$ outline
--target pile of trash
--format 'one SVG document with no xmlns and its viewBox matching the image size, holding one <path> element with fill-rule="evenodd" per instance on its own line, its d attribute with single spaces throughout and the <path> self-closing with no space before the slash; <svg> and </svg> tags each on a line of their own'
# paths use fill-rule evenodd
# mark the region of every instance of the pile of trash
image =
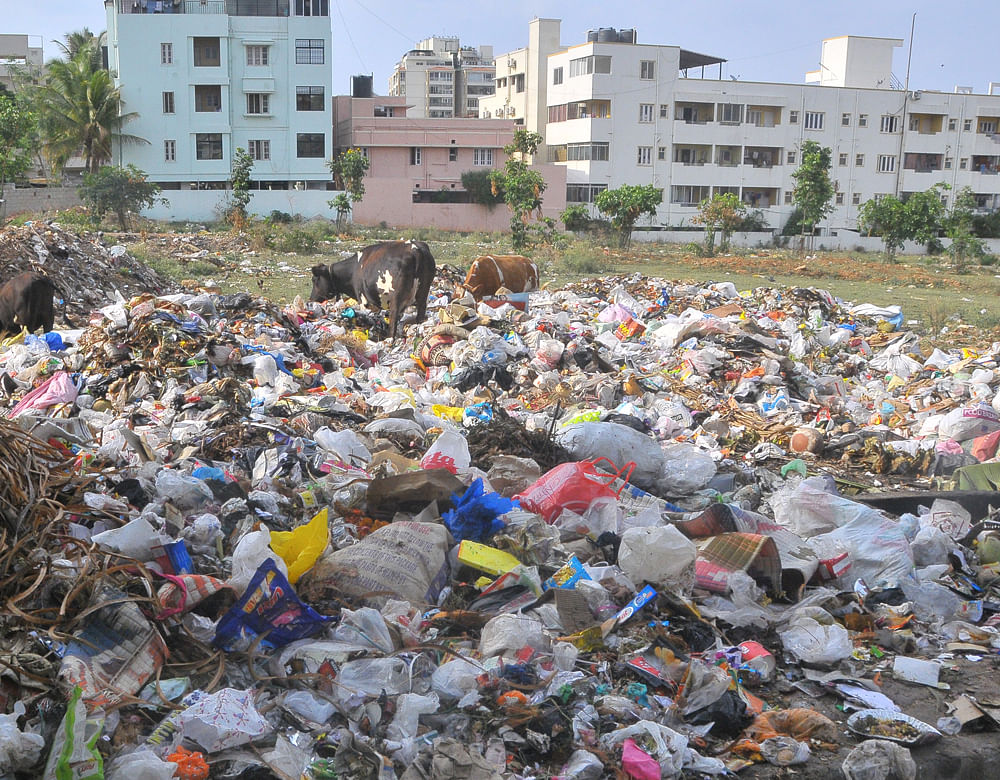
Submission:
<svg viewBox="0 0 1000 780">
<path fill-rule="evenodd" d="M 1000 533 L 988 500 L 1000 478 L 997 343 L 972 350 L 922 349 L 897 308 L 849 305 L 820 290 L 681 285 L 635 275 L 477 303 L 445 283 L 434 289 L 427 323 L 406 326 L 407 341 L 377 341 L 378 317 L 355 302 L 278 305 L 257 297 L 143 287 L 138 271 L 129 293 L 99 301 L 86 328 L 10 339 L 0 347 L 0 604 L 0 707 L 0 776 L 54 778 L 552 778 L 757 776 L 787 765 L 803 777 L 913 778 L 952 742 L 969 756 L 995 742 L 1000 691 L 963 688 L 963 679 L 994 679 L 1000 640 Z M 920 692 L 950 687 L 953 693 L 932 699 Z"/>
</svg>

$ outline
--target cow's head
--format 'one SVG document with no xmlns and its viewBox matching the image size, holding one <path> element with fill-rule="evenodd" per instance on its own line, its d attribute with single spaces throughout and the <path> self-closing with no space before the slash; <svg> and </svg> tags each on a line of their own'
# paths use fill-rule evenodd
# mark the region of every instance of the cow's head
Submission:
<svg viewBox="0 0 1000 780">
<path fill-rule="evenodd" d="M 321 302 L 325 301 L 334 296 L 333 284 L 329 266 L 323 264 L 319 264 L 311 267 L 313 284 L 310 296 L 310 301 Z"/>
</svg>

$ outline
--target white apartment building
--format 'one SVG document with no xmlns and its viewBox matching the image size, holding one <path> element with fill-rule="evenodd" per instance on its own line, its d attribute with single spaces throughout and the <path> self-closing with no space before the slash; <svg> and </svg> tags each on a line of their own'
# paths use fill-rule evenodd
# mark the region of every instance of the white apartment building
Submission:
<svg viewBox="0 0 1000 780">
<path fill-rule="evenodd" d="M 106 0 L 110 71 L 122 93 L 125 111 L 139 114 L 124 130 L 149 142 L 116 146 L 114 163 L 134 164 L 162 187 L 173 203 L 180 199 L 169 190 L 225 190 L 235 148 L 244 147 L 255 160 L 252 176 L 257 190 L 327 190 L 332 184 L 326 162 L 332 155 L 331 121 L 332 81 L 329 0 Z"/>
<path fill-rule="evenodd" d="M 492 46 L 481 46 L 477 49 L 461 46 L 459 37 L 435 36 L 420 41 L 415 48 L 407 52 L 396 65 L 389 79 L 389 96 L 404 96 L 410 107 L 407 114 L 411 118 L 467 118 L 480 116 L 480 100 L 493 94 L 495 69 Z"/>
<path fill-rule="evenodd" d="M 893 89 L 892 51 L 902 43 L 897 39 L 848 37 L 824 41 L 821 69 L 804 84 L 748 82 L 690 76 L 725 61 L 673 46 L 636 43 L 634 30 L 610 36 L 604 29 L 584 43 L 561 48 L 544 56 L 545 68 L 526 75 L 523 102 L 531 105 L 534 95 L 544 94 L 547 116 L 536 120 L 547 146 L 547 160 L 567 167 L 567 202 L 592 203 L 597 192 L 627 184 L 655 184 L 665 196 L 652 224 L 676 226 L 690 221 L 700 200 L 720 192 L 733 192 L 751 207 L 761 209 L 769 224 L 779 228 L 792 212 L 792 191 L 802 143 L 811 139 L 832 150 L 831 177 L 835 185 L 834 211 L 821 227 L 827 230 L 855 229 L 859 206 L 873 196 L 923 191 L 942 181 L 956 189 L 970 186 L 982 210 L 1000 209 L 1000 95 L 978 94 L 962 87 L 954 93 Z M 483 116 L 502 97 L 482 105 Z"/>
<path fill-rule="evenodd" d="M 14 72 L 36 77 L 41 73 L 43 65 L 43 52 L 41 36 L 35 36 L 12 34 L 0 34 L 0 84 L 8 91 L 15 91 L 15 80 L 13 76 Z"/>
</svg>

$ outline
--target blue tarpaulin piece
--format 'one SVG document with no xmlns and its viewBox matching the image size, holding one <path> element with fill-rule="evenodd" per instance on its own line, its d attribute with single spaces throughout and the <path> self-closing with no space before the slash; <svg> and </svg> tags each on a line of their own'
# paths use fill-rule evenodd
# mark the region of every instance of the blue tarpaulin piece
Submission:
<svg viewBox="0 0 1000 780">
<path fill-rule="evenodd" d="M 504 522 L 499 517 L 517 506 L 517 502 L 504 497 L 497 493 L 486 493 L 482 479 L 478 478 L 471 484 L 460 498 L 456 495 L 451 496 L 455 502 L 455 508 L 443 514 L 443 521 L 456 541 L 470 540 L 477 542 L 485 542 L 504 527 Z"/>
</svg>

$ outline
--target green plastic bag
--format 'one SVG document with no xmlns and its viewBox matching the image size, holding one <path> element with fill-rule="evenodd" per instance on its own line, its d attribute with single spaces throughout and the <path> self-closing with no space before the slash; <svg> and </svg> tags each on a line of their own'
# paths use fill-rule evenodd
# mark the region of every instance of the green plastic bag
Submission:
<svg viewBox="0 0 1000 780">
<path fill-rule="evenodd" d="M 103 759 L 97 748 L 97 743 L 102 733 L 104 722 L 103 713 L 88 716 L 82 697 L 83 692 L 82 687 L 76 686 L 71 694 L 65 716 L 54 737 L 51 751 L 46 764 L 43 780 L 104 780 Z"/>
</svg>

